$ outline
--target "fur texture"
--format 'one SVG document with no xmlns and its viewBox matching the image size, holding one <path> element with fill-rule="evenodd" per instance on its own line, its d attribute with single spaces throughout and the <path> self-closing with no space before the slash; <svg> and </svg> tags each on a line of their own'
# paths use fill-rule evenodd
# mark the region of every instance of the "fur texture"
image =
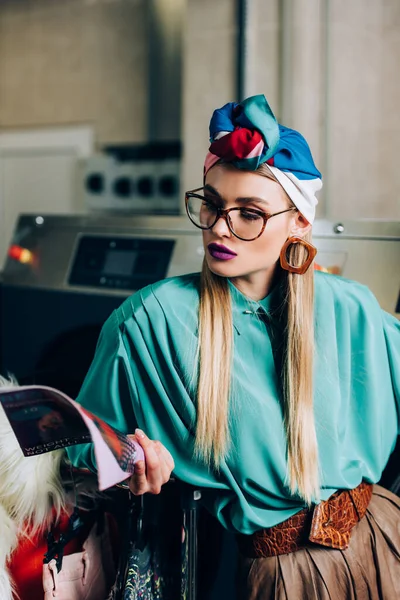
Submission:
<svg viewBox="0 0 400 600">
<path fill-rule="evenodd" d="M 0 596 L 1 600 L 12 600 L 12 584 L 7 568 L 7 562 L 12 552 L 16 547 L 21 536 L 27 535 L 27 526 L 35 533 L 42 528 L 47 528 L 52 517 L 52 507 L 58 515 L 68 502 L 63 488 L 60 473 L 60 467 L 64 454 L 62 449 L 45 454 L 31 457 L 24 457 L 2 407 L 0 405 Z M 0 377 L 0 387 L 17 387 L 17 383 Z"/>
</svg>

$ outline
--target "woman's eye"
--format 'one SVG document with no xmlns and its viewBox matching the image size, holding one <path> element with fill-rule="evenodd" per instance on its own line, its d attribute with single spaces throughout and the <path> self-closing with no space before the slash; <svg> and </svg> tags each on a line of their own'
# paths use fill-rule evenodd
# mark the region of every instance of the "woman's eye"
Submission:
<svg viewBox="0 0 400 600">
<path fill-rule="evenodd" d="M 240 211 L 241 217 L 242 217 L 247 220 L 257 220 L 262 219 L 261 215 L 255 212 L 254 212 L 247 210 L 242 210 Z"/>
</svg>

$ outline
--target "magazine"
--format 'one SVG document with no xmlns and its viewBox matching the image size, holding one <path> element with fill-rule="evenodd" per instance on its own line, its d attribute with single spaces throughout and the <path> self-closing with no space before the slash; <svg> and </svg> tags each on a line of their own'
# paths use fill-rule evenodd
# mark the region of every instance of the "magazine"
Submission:
<svg viewBox="0 0 400 600">
<path fill-rule="evenodd" d="M 99 490 L 104 490 L 125 480 L 133 473 L 135 463 L 144 459 L 143 449 L 137 442 L 117 430 L 81 406 L 61 391 L 45 386 L 33 385 L 17 387 L 0 388 L 0 402 L 15 434 L 24 455 L 29 457 L 73 445 L 93 442 L 97 469 Z"/>
</svg>

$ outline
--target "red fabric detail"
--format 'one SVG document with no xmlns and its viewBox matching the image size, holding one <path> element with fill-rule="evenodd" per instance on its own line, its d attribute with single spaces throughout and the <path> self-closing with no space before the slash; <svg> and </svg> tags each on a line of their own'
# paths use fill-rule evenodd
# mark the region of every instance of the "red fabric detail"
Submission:
<svg viewBox="0 0 400 600">
<path fill-rule="evenodd" d="M 265 162 L 270 166 L 274 166 L 274 157 L 272 157 Z"/>
<path fill-rule="evenodd" d="M 7 565 L 19 595 L 20 600 L 43 600 L 44 595 L 42 581 L 43 558 L 47 550 L 47 530 L 27 538 L 21 538 L 17 547 L 11 556 L 9 564 Z M 64 555 L 68 555 L 82 550 L 82 545 L 88 534 L 92 525 L 87 528 L 85 527 L 80 536 L 72 540 L 66 545 Z M 56 538 L 62 533 L 67 530 L 69 516 L 65 511 L 61 516 L 55 531 Z"/>
<path fill-rule="evenodd" d="M 223 158 L 227 161 L 232 161 L 236 159 L 245 159 L 263 138 L 257 130 L 251 130 L 244 128 L 239 128 L 234 131 L 213 142 L 210 147 L 210 152 L 219 157 Z"/>
</svg>

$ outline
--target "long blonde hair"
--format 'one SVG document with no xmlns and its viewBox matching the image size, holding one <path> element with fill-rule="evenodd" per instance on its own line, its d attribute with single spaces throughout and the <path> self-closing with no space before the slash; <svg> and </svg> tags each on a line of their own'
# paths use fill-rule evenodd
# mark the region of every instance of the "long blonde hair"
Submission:
<svg viewBox="0 0 400 600">
<path fill-rule="evenodd" d="M 313 370 L 314 336 L 313 318 L 314 286 L 313 267 L 302 275 L 285 272 L 286 282 L 285 310 L 287 317 L 286 338 L 283 375 L 284 412 L 287 441 L 287 456 L 288 462 L 287 483 L 292 493 L 298 493 L 308 504 L 319 498 L 320 490 L 319 484 L 318 455 L 313 406 Z M 227 279 L 213 274 L 204 260 L 201 276 L 199 319 L 199 374 L 197 398 L 198 402 L 195 447 L 195 452 L 208 463 L 217 467 L 228 451 L 230 440 L 228 423 L 231 369 L 233 353 L 233 329 L 231 303 Z M 303 264 L 306 251 L 301 245 L 291 245 L 288 257 L 290 264 Z M 270 171 L 263 165 L 255 172 L 274 179 Z M 304 238 L 311 241 L 310 232 Z"/>
</svg>

